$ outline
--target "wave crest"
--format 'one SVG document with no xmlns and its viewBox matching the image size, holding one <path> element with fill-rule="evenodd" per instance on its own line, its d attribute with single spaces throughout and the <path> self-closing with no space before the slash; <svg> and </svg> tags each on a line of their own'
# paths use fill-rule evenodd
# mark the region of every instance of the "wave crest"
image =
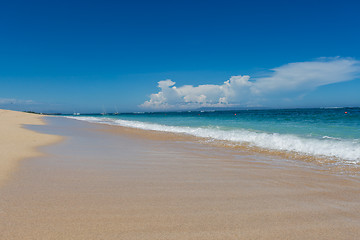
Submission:
<svg viewBox="0 0 360 240">
<path fill-rule="evenodd" d="M 355 164 L 360 162 L 360 144 L 354 141 L 338 139 L 333 139 L 326 136 L 322 139 L 306 138 L 290 134 L 285 134 L 258 132 L 241 129 L 231 130 L 222 130 L 215 128 L 172 126 L 145 122 L 116 119 L 95 117 L 67 117 L 73 119 L 96 123 L 99 123 L 140 129 L 175 133 L 186 134 L 203 138 L 210 138 L 216 140 L 229 141 L 238 144 L 247 144 L 250 146 L 263 148 L 271 150 L 296 152 L 301 154 L 314 156 L 338 158 L 344 160 L 348 163 L 353 163 Z"/>
</svg>

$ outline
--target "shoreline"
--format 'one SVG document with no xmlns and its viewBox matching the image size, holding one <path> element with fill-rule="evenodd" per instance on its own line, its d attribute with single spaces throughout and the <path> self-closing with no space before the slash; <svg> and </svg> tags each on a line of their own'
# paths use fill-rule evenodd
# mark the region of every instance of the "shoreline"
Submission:
<svg viewBox="0 0 360 240">
<path fill-rule="evenodd" d="M 233 150 L 206 145 L 186 138 L 182 141 L 174 136 L 174 140 L 160 135 L 156 137 L 122 129 L 115 131 L 112 127 L 61 118 L 48 118 L 49 125 L 32 126 L 31 129 L 42 133 L 64 136 L 67 140 L 55 145 L 49 145 L 41 149 L 48 157 L 35 157 L 21 163 L 13 178 L 0 190 L 0 235 L 7 239 L 126 239 L 177 239 L 317 239 L 353 239 L 360 234 L 360 200 L 359 179 L 336 175 L 313 168 L 303 168 L 304 164 L 277 161 L 266 156 L 241 154 L 235 155 Z"/>
<path fill-rule="evenodd" d="M 142 129 L 143 128 L 130 127 L 105 123 L 82 121 L 84 120 L 72 119 L 78 121 L 98 125 L 101 130 L 110 134 L 125 134 L 130 137 L 143 139 L 144 138 L 151 140 L 164 140 L 185 142 L 188 141 L 194 143 L 199 143 L 211 147 L 232 151 L 236 155 L 257 155 L 267 157 L 281 161 L 292 161 L 296 164 L 301 164 L 304 166 L 323 170 L 333 174 L 337 174 L 347 176 L 360 177 L 360 163 L 347 163 L 342 161 L 339 163 L 339 159 L 322 156 L 307 155 L 291 151 L 284 151 L 268 149 L 255 146 L 239 145 L 233 143 L 225 140 L 218 140 L 204 137 L 200 137 L 185 133 L 179 133 L 163 131 Z"/>
<path fill-rule="evenodd" d="M 19 161 L 30 158 L 42 156 L 44 154 L 37 149 L 42 146 L 53 144 L 62 140 L 62 138 L 58 136 L 39 133 L 26 128 L 27 125 L 44 125 L 46 124 L 41 116 L 29 113 L 19 112 L 8 110 L 4 110 L 0 109 L 0 130 L 1 134 L 0 139 L 0 149 L 1 147 L 0 156 L 0 186 L 4 184 L 13 173 L 15 171 Z"/>
</svg>

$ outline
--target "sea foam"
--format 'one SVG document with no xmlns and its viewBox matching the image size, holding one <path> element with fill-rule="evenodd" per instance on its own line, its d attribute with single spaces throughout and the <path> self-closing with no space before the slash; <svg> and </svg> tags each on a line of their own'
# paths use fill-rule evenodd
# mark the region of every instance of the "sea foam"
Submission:
<svg viewBox="0 0 360 240">
<path fill-rule="evenodd" d="M 271 150 L 293 152 L 305 155 L 335 158 L 343 160 L 346 163 L 350 163 L 355 164 L 360 162 L 360 143 L 355 141 L 339 139 L 335 139 L 325 136 L 323 139 L 309 138 L 302 137 L 290 134 L 286 134 L 259 132 L 251 131 L 243 129 L 228 130 L 224 130 L 213 128 L 196 127 L 176 126 L 171 126 L 145 122 L 116 119 L 100 117 L 67 117 L 73 119 L 96 123 L 99 123 L 140 129 L 175 133 L 186 134 L 203 138 L 208 138 L 216 140 L 228 141 L 234 144 L 246 144 L 249 146 L 258 147 Z"/>
</svg>

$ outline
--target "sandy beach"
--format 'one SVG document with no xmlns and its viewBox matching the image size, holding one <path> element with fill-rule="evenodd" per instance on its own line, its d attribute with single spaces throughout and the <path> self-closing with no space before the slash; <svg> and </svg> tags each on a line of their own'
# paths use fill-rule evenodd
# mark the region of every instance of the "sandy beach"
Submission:
<svg viewBox="0 0 360 240">
<path fill-rule="evenodd" d="M 309 240 L 360 240 L 360 30 L 360 1 L 150 1 L 146 0 L 130 1 L 41 1 L 0 1 L 0 240 Z"/>
<path fill-rule="evenodd" d="M 144 131 L 93 124 L 58 117 L 46 118 L 47 125 L 36 115 L 0 111 L 1 131 L 10 136 L 1 140 L 1 157 L 9 163 L 0 168 L 4 176 L 12 175 L 0 189 L 0 239 L 205 239 L 357 239 L 360 235 L 360 183 L 358 177 L 335 173 L 309 163 L 276 157 L 206 145 L 194 139 L 165 134 L 154 134 Z M 66 136 L 66 141 L 40 148 L 43 157 L 34 148 L 57 140 Z M 8 145 L 14 145 L 12 152 L 3 143 L 6 139 Z M 17 135 L 8 132 L 12 123 Z M 22 124 L 36 125 L 22 129 Z M 29 158 L 18 165 L 18 159 Z"/>
<path fill-rule="evenodd" d="M 24 128 L 23 125 L 43 125 L 44 123 L 41 116 L 33 114 L 0 109 L 0 160 L 0 187 L 16 169 L 19 160 L 32 157 L 40 156 L 41 152 L 37 150 L 37 147 L 50 144 L 60 140 L 61 138 L 55 135 L 41 134 Z"/>
</svg>

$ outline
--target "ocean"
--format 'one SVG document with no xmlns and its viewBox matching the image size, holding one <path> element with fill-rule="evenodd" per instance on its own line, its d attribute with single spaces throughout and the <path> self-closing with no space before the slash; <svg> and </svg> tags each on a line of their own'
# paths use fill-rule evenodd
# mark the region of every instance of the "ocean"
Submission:
<svg viewBox="0 0 360 240">
<path fill-rule="evenodd" d="M 296 156 L 331 159 L 335 164 L 360 165 L 360 108 L 315 108 L 313 109 L 282 109 L 260 110 L 204 111 L 166 112 L 149 112 L 127 113 L 102 115 L 98 114 L 74 116 L 66 116 L 74 119 L 97 123 L 142 129 L 191 135 L 197 137 L 206 139 L 213 142 L 220 141 L 232 146 L 261 149 L 271 152 L 291 154 Z"/>
</svg>

